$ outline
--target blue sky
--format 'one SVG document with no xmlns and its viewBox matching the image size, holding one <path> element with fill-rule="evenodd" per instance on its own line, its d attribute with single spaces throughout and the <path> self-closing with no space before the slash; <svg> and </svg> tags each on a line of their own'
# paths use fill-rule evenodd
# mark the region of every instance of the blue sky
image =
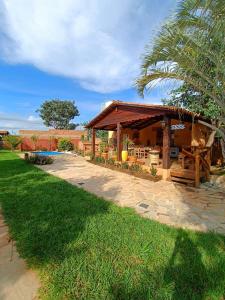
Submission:
<svg viewBox="0 0 225 300">
<path fill-rule="evenodd" d="M 156 103 L 162 98 L 166 97 L 169 90 L 167 85 L 159 86 L 152 89 L 144 99 L 140 99 L 132 85 L 140 70 L 140 58 L 146 44 L 152 41 L 159 27 L 175 9 L 176 0 L 124 0 L 122 5 L 120 0 L 115 0 L 112 7 L 110 0 L 79 0 L 75 1 L 69 0 L 62 1 L 58 0 L 21 0 L 20 6 L 16 5 L 16 0 L 7 1 L 3 0 L 0 3 L 1 18 L 0 23 L 0 128 L 16 131 L 23 128 L 29 129 L 33 128 L 40 129 L 44 128 L 42 123 L 36 111 L 44 100 L 56 98 L 75 100 L 81 115 L 74 121 L 78 123 L 89 120 L 98 113 L 103 103 L 112 99 L 116 99 L 135 102 Z"/>
</svg>

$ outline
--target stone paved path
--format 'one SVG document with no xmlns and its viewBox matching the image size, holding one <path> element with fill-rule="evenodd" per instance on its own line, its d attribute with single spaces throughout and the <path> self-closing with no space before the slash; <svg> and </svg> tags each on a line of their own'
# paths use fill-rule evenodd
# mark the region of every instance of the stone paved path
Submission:
<svg viewBox="0 0 225 300">
<path fill-rule="evenodd" d="M 52 165 L 42 166 L 41 168 L 49 173 L 64 179 L 73 184 L 81 187 L 86 190 L 122 206 L 133 207 L 140 214 L 145 217 L 156 220 L 162 223 L 185 228 L 204 231 L 210 230 L 225 234 L 225 191 L 221 189 L 217 189 L 205 186 L 197 189 L 176 184 L 166 181 L 153 182 L 132 176 L 91 164 L 81 157 L 61 158 L 55 160 Z"/>
<path fill-rule="evenodd" d="M 36 275 L 33 271 L 27 269 L 27 267 L 23 259 L 20 258 L 16 250 L 16 247 L 13 241 L 10 241 L 7 227 L 4 222 L 3 217 L 1 213 L 1 207 L 0 209 L 0 300 L 31 300 L 36 299 L 37 291 L 39 287 L 39 282 Z"/>
</svg>

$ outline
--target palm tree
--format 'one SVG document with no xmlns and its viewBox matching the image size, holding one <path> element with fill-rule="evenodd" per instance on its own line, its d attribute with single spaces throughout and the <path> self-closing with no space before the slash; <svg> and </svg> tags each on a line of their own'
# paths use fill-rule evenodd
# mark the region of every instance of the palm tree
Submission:
<svg viewBox="0 0 225 300">
<path fill-rule="evenodd" d="M 207 96 L 217 104 L 221 111 L 219 119 L 219 131 L 225 142 L 225 132 L 224 128 L 225 120 L 225 28 L 225 0 L 182 0 L 179 5 L 176 15 L 166 24 L 162 28 L 154 43 L 153 48 L 148 47 L 147 51 L 143 59 L 142 69 L 142 73 L 140 77 L 136 82 L 139 93 L 143 96 L 144 90 L 150 88 L 154 85 L 163 80 L 177 80 L 184 82 L 193 87 L 193 89 Z"/>
</svg>

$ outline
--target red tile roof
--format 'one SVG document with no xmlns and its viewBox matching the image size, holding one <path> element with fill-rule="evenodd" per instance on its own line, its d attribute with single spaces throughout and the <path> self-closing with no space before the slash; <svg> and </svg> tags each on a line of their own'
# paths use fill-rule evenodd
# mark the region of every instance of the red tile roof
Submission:
<svg viewBox="0 0 225 300">
<path fill-rule="evenodd" d="M 10 133 L 6 130 L 0 130 L 0 135 L 8 135 Z"/>
</svg>

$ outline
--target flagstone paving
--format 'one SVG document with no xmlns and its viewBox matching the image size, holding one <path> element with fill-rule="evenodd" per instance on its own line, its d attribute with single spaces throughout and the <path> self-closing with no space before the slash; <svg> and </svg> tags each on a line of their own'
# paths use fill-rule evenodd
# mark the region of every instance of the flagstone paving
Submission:
<svg viewBox="0 0 225 300">
<path fill-rule="evenodd" d="M 64 158 L 60 157 L 51 165 L 40 166 L 41 168 L 49 173 L 64 179 L 71 183 L 108 200 L 112 201 L 121 206 L 131 207 L 144 217 L 156 220 L 162 223 L 179 227 L 203 231 L 215 231 L 219 233 L 225 234 L 225 190 L 216 188 L 206 184 L 197 189 L 166 181 L 153 182 L 135 177 L 130 175 L 91 164 L 81 157 L 74 157 Z"/>
<path fill-rule="evenodd" d="M 40 285 L 39 281 L 35 273 L 27 268 L 25 261 L 19 257 L 16 247 L 15 243 L 11 240 L 8 233 L 8 229 L 4 221 L 0 207 L 0 300 L 32 300 L 37 299 L 37 292 Z"/>
</svg>

